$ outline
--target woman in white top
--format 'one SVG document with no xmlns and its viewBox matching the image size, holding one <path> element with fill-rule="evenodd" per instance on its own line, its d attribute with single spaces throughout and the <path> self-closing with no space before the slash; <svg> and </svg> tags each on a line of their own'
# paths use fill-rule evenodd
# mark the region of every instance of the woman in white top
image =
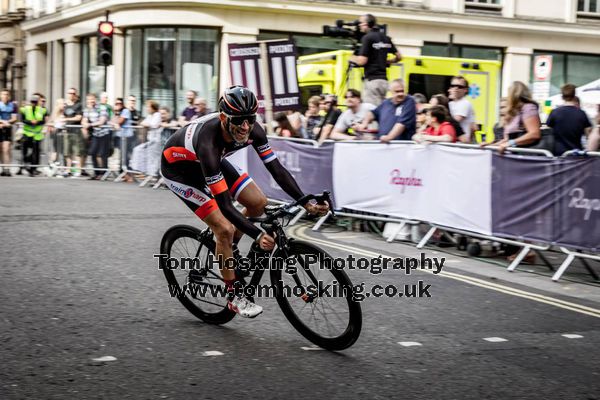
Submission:
<svg viewBox="0 0 600 400">
<path fill-rule="evenodd" d="M 151 100 L 147 100 L 146 105 L 147 117 L 139 124 L 148 129 L 146 137 L 146 142 L 136 146 L 133 150 L 131 161 L 132 169 L 139 171 L 147 175 L 157 175 L 160 164 L 160 157 L 162 148 L 161 141 L 162 122 L 158 102 Z"/>
</svg>

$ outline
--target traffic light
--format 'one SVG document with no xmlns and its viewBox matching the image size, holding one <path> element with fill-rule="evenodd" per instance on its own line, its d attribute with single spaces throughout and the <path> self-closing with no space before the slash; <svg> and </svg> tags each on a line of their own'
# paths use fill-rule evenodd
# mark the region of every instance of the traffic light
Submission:
<svg viewBox="0 0 600 400">
<path fill-rule="evenodd" d="M 112 48 L 114 27 L 112 22 L 108 21 L 99 22 L 97 33 L 98 44 L 97 51 L 97 55 L 98 65 L 105 66 L 112 65 Z"/>
</svg>

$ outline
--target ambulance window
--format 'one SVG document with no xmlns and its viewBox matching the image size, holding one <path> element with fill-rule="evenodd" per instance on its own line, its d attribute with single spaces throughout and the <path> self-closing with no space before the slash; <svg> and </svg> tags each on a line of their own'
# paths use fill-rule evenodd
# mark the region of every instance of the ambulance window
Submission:
<svg viewBox="0 0 600 400">
<path fill-rule="evenodd" d="M 452 76 L 421 74 L 409 74 L 408 91 L 409 94 L 420 93 L 424 94 L 429 99 L 434 95 L 439 94 L 443 94 L 447 96 L 447 92 L 451 82 Z"/>
<path fill-rule="evenodd" d="M 314 96 L 318 96 L 322 94 L 323 92 L 323 87 L 319 85 L 315 85 L 311 86 L 306 86 L 300 87 L 301 99 L 300 99 L 302 107 L 305 109 L 307 108 L 308 101 L 310 97 Z"/>
</svg>

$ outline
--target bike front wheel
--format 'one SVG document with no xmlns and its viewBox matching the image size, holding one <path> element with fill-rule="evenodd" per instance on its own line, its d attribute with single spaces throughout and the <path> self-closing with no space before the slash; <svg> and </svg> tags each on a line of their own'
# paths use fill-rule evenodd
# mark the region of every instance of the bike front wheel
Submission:
<svg viewBox="0 0 600 400">
<path fill-rule="evenodd" d="M 318 346 L 330 350 L 343 350 L 353 345 L 359 337 L 362 326 L 362 313 L 360 303 L 353 299 L 353 288 L 352 283 L 346 273 L 339 269 L 327 268 L 327 260 L 331 260 L 331 256 L 318 247 L 307 242 L 291 240 L 286 254 L 278 250 L 277 256 L 286 258 L 285 268 L 271 268 L 271 281 L 276 290 L 276 299 L 285 316 L 295 329 L 307 339 Z"/>
</svg>

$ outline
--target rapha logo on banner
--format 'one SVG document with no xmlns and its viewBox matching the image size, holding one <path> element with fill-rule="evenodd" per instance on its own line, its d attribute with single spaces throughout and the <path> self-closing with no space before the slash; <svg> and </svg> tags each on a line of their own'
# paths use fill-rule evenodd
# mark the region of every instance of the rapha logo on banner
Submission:
<svg viewBox="0 0 600 400">
<path fill-rule="evenodd" d="M 422 179 L 416 177 L 416 171 L 417 170 L 413 169 L 410 177 L 403 177 L 399 169 L 393 169 L 390 174 L 391 175 L 390 184 L 394 185 L 398 185 L 402 187 L 401 194 L 405 192 L 407 186 L 419 187 L 423 187 Z"/>
<path fill-rule="evenodd" d="M 585 193 L 584 189 L 580 188 L 574 188 L 568 193 L 571 197 L 568 207 L 571 208 L 578 208 L 586 210 L 584 216 L 584 221 L 589 221 L 592 211 L 600 211 L 600 199 L 591 199 L 585 198 Z"/>
</svg>

